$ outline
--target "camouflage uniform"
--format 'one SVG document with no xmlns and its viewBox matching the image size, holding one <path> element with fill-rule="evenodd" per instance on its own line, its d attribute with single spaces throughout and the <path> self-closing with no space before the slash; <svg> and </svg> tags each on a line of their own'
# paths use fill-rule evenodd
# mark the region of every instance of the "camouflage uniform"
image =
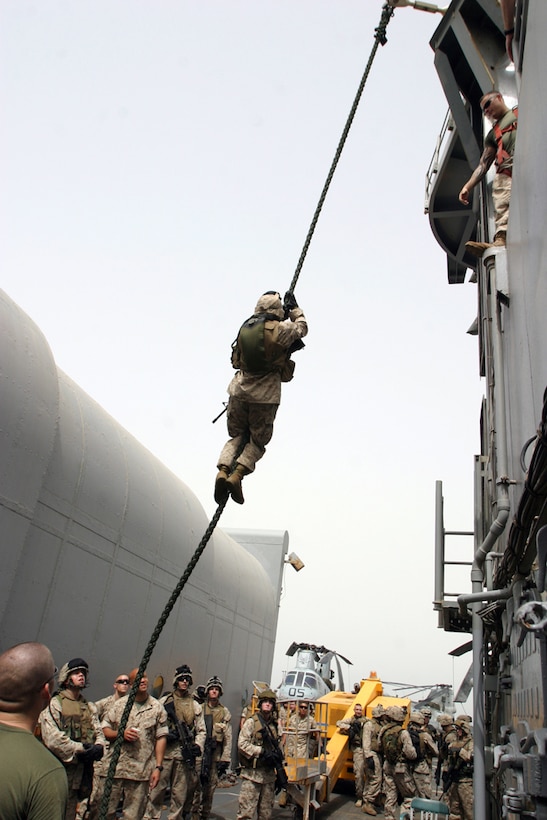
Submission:
<svg viewBox="0 0 547 820">
<path fill-rule="evenodd" d="M 450 743 L 448 748 L 449 756 L 449 774 L 453 779 L 452 789 L 453 803 L 450 811 L 464 820 L 473 820 L 473 756 L 474 752 L 473 741 L 469 724 L 466 719 L 467 715 L 456 719 L 456 732 L 458 739 Z"/>
<path fill-rule="evenodd" d="M 206 781 L 199 782 L 195 791 L 192 806 L 192 820 L 208 820 L 211 812 L 214 794 L 218 781 L 218 763 L 229 765 L 231 760 L 232 732 L 230 711 L 219 702 L 212 707 L 207 699 L 203 706 L 203 717 L 207 736 L 205 742 L 210 744 L 212 749 L 209 773 Z M 222 695 L 222 684 L 220 680 L 211 678 L 206 687 L 207 693 L 213 687 L 219 689 Z M 202 758 L 198 758 L 198 771 L 202 771 Z"/>
<path fill-rule="evenodd" d="M 127 727 L 138 729 L 139 739 L 133 742 L 123 741 L 115 773 L 106 820 L 114 820 L 118 804 L 122 795 L 124 800 L 123 820 L 141 820 L 145 810 L 149 787 L 149 780 L 155 766 L 155 755 L 156 741 L 167 736 L 168 731 L 166 711 L 159 701 L 148 695 L 145 701 L 133 703 L 127 723 Z M 117 733 L 126 704 L 126 699 L 122 698 L 116 701 L 106 713 L 102 725 Z"/>
<path fill-rule="evenodd" d="M 256 714 L 247 719 L 239 735 L 238 746 L 242 768 L 241 775 L 242 783 L 240 791 L 237 820 L 251 820 L 257 812 L 257 820 L 270 820 L 272 813 L 275 794 L 275 787 L 276 773 L 274 765 L 261 759 L 263 748 L 262 727 L 259 718 Z M 277 741 L 277 728 L 273 713 L 269 720 L 266 717 L 266 722 L 273 736 Z"/>
<path fill-rule="evenodd" d="M 363 728 L 366 722 L 366 717 L 354 715 L 348 720 L 342 720 L 338 721 L 337 725 L 341 732 L 349 735 L 349 747 L 352 753 L 353 761 L 353 769 L 355 781 L 355 793 L 357 806 L 362 803 L 365 783 L 365 769 L 363 745 Z"/>
<path fill-rule="evenodd" d="M 433 757 L 438 755 L 438 748 L 431 735 L 425 728 L 423 714 L 414 712 L 410 714 L 409 728 L 409 732 L 417 753 L 416 762 L 413 769 L 413 777 L 416 785 L 418 796 L 422 798 L 431 799 L 432 795 L 432 763 Z"/>
<path fill-rule="evenodd" d="M 281 381 L 290 379 L 283 376 L 281 366 L 273 368 L 266 372 L 258 373 L 242 369 L 237 344 L 232 359 L 233 366 L 238 370 L 228 387 L 229 399 L 227 415 L 227 423 L 230 439 L 224 447 L 220 455 L 218 464 L 219 468 L 223 465 L 230 467 L 245 437 L 247 442 L 236 460 L 250 472 L 254 470 L 256 462 L 264 455 L 265 448 L 272 436 L 274 419 L 281 399 Z M 267 349 L 272 349 L 279 357 L 279 351 L 287 351 L 292 344 L 307 334 L 307 323 L 302 310 L 297 307 L 291 310 L 288 319 L 283 320 L 284 313 L 279 294 L 264 294 L 257 302 L 254 315 L 271 314 L 282 320 L 274 322 L 274 328 L 266 331 L 264 344 Z"/>
<path fill-rule="evenodd" d="M 438 759 L 438 764 L 440 779 L 443 790 L 441 799 L 445 799 L 449 806 L 450 810 L 450 820 L 459 820 L 459 813 L 456 809 L 457 801 L 457 796 L 454 784 L 446 788 L 449 766 L 449 746 L 452 742 L 457 741 L 457 735 L 453 723 L 453 718 L 447 714 L 440 714 L 437 719 L 441 728 L 441 732 L 438 743 L 439 754 Z"/>
<path fill-rule="evenodd" d="M 382 775 L 383 759 L 381 755 L 381 745 L 379 741 L 379 735 L 382 728 L 381 717 L 384 712 L 384 708 L 380 705 L 373 708 L 371 719 L 366 722 L 363 728 L 362 745 L 364 756 L 367 762 L 367 779 L 363 798 L 364 806 L 363 811 L 368 814 L 376 813 L 373 806 L 378 800 L 382 789 Z"/>
<path fill-rule="evenodd" d="M 293 714 L 289 720 L 288 726 L 285 732 L 285 753 L 288 757 L 305 758 L 314 756 L 315 736 L 318 730 L 316 721 L 309 714 L 303 717 L 298 714 Z"/>
<path fill-rule="evenodd" d="M 439 736 L 437 729 L 431 724 L 432 710 L 428 707 L 423 707 L 420 711 L 424 718 L 424 722 L 423 731 L 428 732 L 431 736 L 434 742 L 437 744 Z"/>
<path fill-rule="evenodd" d="M 39 716 L 42 739 L 46 747 L 58 757 L 65 767 L 68 781 L 68 802 L 65 816 L 66 820 L 75 820 L 78 804 L 91 793 L 91 781 L 86 786 L 82 781 L 84 774 L 84 765 L 78 758 L 78 753 L 84 752 L 84 744 L 101 744 L 105 749 L 107 744 L 102 731 L 94 704 L 88 702 L 79 694 L 76 700 L 72 699 L 64 689 L 50 700 L 50 703 Z M 85 793 L 81 790 L 84 785 Z"/>
<path fill-rule="evenodd" d="M 417 754 L 408 731 L 402 728 L 404 717 L 404 712 L 402 708 L 397 706 L 391 706 L 386 709 L 386 714 L 393 721 L 381 729 L 380 738 L 384 752 L 383 774 L 386 799 L 384 810 L 384 817 L 388 820 L 396 820 L 396 813 L 400 795 L 402 799 L 401 811 L 410 811 L 410 804 L 412 799 L 417 793 L 416 786 L 410 770 L 409 762 L 416 760 Z M 397 746 L 397 758 L 394 763 L 387 759 L 386 748 L 387 733 L 398 733 Z"/>
<path fill-rule="evenodd" d="M 171 798 L 168 820 L 178 820 L 190 809 L 198 781 L 198 777 L 195 765 L 190 765 L 183 760 L 180 742 L 172 716 L 172 708 L 178 721 L 184 721 L 191 731 L 196 745 L 203 752 L 206 737 L 206 733 L 202 707 L 189 692 L 182 693 L 176 690 L 159 701 L 167 708 L 167 716 L 169 728 L 168 740 L 163 763 L 164 767 L 158 784 L 150 795 L 144 820 L 160 820 L 166 789 L 170 786 Z"/>
</svg>

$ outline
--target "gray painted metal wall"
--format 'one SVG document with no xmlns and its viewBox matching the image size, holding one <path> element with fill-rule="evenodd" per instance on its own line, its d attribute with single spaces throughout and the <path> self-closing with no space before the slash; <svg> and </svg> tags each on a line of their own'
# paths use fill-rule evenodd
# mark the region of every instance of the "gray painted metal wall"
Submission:
<svg viewBox="0 0 547 820">
<path fill-rule="evenodd" d="M 6 294 L 0 291 L 0 610 L 0 650 L 22 640 L 41 640 L 51 647 L 58 665 L 75 656 L 83 656 L 91 665 L 90 700 L 109 693 L 115 675 L 138 665 L 161 611 L 209 524 L 204 511 L 193 492 L 120 426 L 56 366 L 50 348 L 36 325 Z M 184 661 L 192 667 L 196 686 L 214 673 L 225 681 L 225 702 L 237 712 L 254 679 L 269 680 L 273 657 L 283 562 L 288 542 L 287 533 L 239 533 L 248 545 L 244 546 L 217 528 L 171 615 L 150 661 L 149 676 L 163 673 L 169 686 L 174 668 Z"/>
<path fill-rule="evenodd" d="M 504 348 L 506 357 L 511 456 L 515 475 L 522 444 L 534 434 L 541 416 L 543 393 L 547 385 L 547 196 L 547 160 L 542 149 L 540 136 L 547 126 L 547 112 L 541 102 L 545 75 L 545 35 L 547 31 L 547 4 L 541 0 L 531 0 L 528 5 L 528 20 L 522 78 L 519 91 L 519 120 L 508 234 L 508 263 L 510 274 L 510 305 L 504 312 Z"/>
</svg>

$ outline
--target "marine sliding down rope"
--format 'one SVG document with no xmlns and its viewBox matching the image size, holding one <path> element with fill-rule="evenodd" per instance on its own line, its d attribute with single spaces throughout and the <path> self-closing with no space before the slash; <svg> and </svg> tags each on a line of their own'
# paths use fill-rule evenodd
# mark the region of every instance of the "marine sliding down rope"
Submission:
<svg viewBox="0 0 547 820">
<path fill-rule="evenodd" d="M 99 814 L 99 820 L 105 820 L 107 813 L 116 768 L 124 738 L 124 734 L 132 707 L 142 678 L 163 628 L 171 612 L 213 533 L 229 499 L 225 499 L 218 507 L 184 572 L 172 593 L 156 625 L 139 666 L 137 674 L 130 690 L 120 722 L 116 739 L 113 744 Z M 294 275 L 288 290 L 292 294 L 296 286 L 329 188 L 354 118 L 379 45 L 385 45 L 387 41 L 386 28 L 394 12 L 394 8 L 387 3 L 383 6 L 379 25 L 375 30 L 375 41 L 334 157 L 308 232 Z"/>
</svg>

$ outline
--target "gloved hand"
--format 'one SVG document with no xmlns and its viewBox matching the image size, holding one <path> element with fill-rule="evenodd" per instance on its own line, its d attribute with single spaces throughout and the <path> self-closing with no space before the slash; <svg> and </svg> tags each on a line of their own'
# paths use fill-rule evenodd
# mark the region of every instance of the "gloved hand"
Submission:
<svg viewBox="0 0 547 820">
<path fill-rule="evenodd" d="M 219 776 L 220 777 L 221 777 L 226 774 L 227 769 L 228 771 L 229 765 L 230 765 L 228 761 L 218 761 L 217 764 L 217 772 Z"/>
<path fill-rule="evenodd" d="M 194 756 L 198 757 L 202 755 L 202 753 L 201 749 L 198 744 L 195 743 L 191 745 L 191 751 Z"/>
<path fill-rule="evenodd" d="M 99 761 L 103 758 L 104 752 L 104 746 L 101 744 L 93 744 L 90 750 L 91 756 L 92 761 Z"/>
<path fill-rule="evenodd" d="M 179 741 L 179 736 L 177 732 L 175 731 L 169 731 L 166 737 L 167 738 L 167 742 L 174 742 Z"/>
<path fill-rule="evenodd" d="M 270 750 L 263 749 L 260 755 L 260 758 L 263 763 L 268 766 L 273 766 L 275 763 L 275 756 Z"/>
<path fill-rule="evenodd" d="M 291 291 L 286 291 L 284 298 L 283 305 L 286 315 L 293 309 L 298 308 L 298 304 L 294 295 Z"/>
<path fill-rule="evenodd" d="M 375 767 L 374 766 L 374 759 L 371 757 L 367 757 L 366 760 L 366 764 L 368 769 L 372 772 L 374 772 Z"/>
<path fill-rule="evenodd" d="M 97 761 L 101 760 L 104 754 L 104 746 L 101 744 L 93 744 L 85 743 L 83 752 L 77 752 L 76 755 L 79 759 L 80 762 L 85 763 Z"/>
</svg>

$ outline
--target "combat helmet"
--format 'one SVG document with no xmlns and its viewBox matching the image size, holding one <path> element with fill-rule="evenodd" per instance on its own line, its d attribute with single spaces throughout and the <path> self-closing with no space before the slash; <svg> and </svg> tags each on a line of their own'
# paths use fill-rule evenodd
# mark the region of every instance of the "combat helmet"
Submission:
<svg viewBox="0 0 547 820">
<path fill-rule="evenodd" d="M 176 668 L 175 673 L 173 680 L 173 687 L 176 688 L 178 682 L 183 679 L 187 680 L 190 687 L 193 683 L 192 670 L 188 665 L 184 664 Z"/>
<path fill-rule="evenodd" d="M 277 701 L 277 697 L 275 693 L 270 689 L 265 689 L 258 694 L 258 705 L 260 706 L 261 702 L 267 700 L 272 702 L 275 707 Z"/>
<path fill-rule="evenodd" d="M 65 688 L 69 677 L 77 671 L 83 671 L 86 679 L 86 686 L 89 673 L 89 667 L 86 661 L 81 658 L 74 658 L 63 665 L 60 670 L 58 676 L 58 683 L 61 688 Z"/>
<path fill-rule="evenodd" d="M 391 705 L 386 708 L 385 713 L 390 719 L 398 723 L 403 723 L 405 716 L 405 711 L 401 706 Z"/>
<path fill-rule="evenodd" d="M 471 734 L 471 716 L 463 714 L 458 716 L 454 722 L 455 727 L 462 730 L 466 734 Z"/>
<path fill-rule="evenodd" d="M 372 717 L 377 719 L 381 717 L 386 713 L 382 704 L 378 704 L 372 708 Z"/>
<path fill-rule="evenodd" d="M 446 713 L 441 713 L 437 718 L 438 724 L 442 727 L 451 726 L 454 721 L 452 716 Z"/>
<path fill-rule="evenodd" d="M 421 712 L 417 711 L 411 711 L 409 718 L 409 722 L 416 725 L 421 726 L 425 725 L 425 721 L 424 716 Z"/>
<path fill-rule="evenodd" d="M 423 716 L 431 718 L 432 716 L 432 710 L 428 707 L 423 707 L 420 711 Z"/>
<path fill-rule="evenodd" d="M 275 291 L 268 291 L 259 298 L 255 307 L 255 315 L 264 313 L 271 314 L 281 319 L 284 317 L 284 310 L 280 294 Z"/>
<path fill-rule="evenodd" d="M 221 697 L 223 694 L 223 686 L 222 682 L 220 678 L 216 676 L 212 676 L 207 682 L 205 686 L 205 694 L 209 693 L 210 689 L 217 688 Z"/>
</svg>

